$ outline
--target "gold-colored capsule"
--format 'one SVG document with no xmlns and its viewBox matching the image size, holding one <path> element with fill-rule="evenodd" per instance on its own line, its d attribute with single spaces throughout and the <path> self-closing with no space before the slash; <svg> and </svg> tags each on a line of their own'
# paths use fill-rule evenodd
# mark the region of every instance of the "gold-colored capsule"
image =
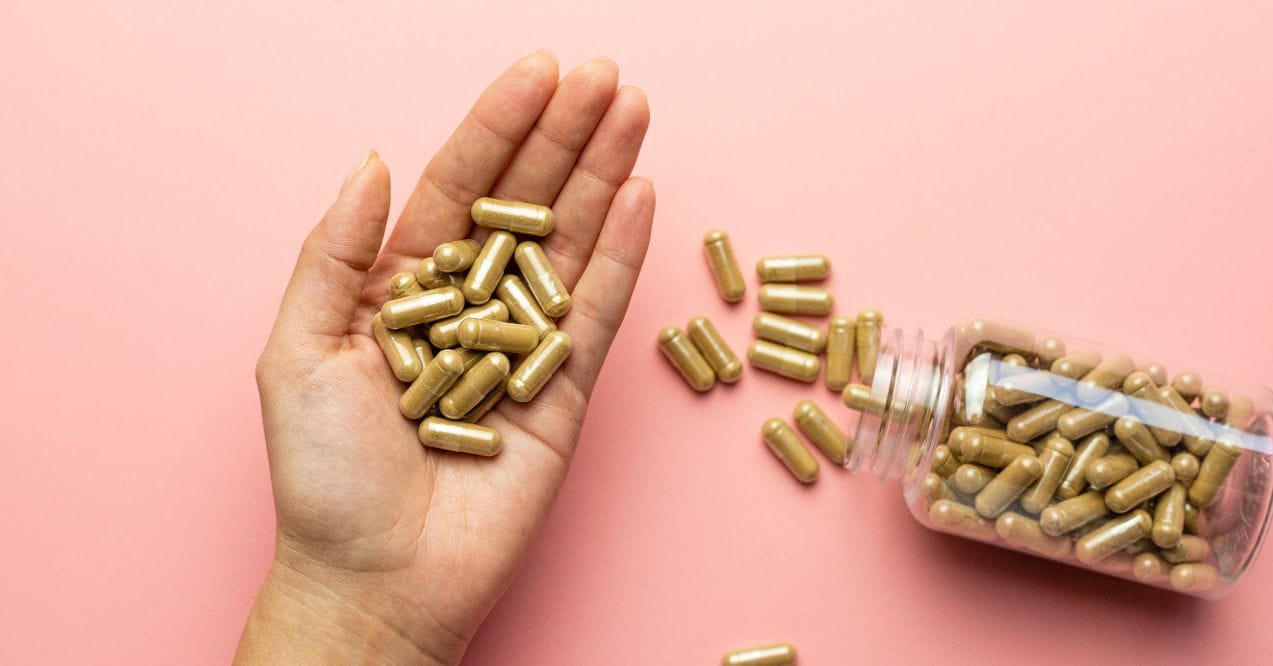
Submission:
<svg viewBox="0 0 1273 666">
<path fill-rule="evenodd" d="M 443 350 L 430 362 L 400 397 L 399 406 L 403 415 L 411 419 L 421 418 L 452 386 L 464 371 L 463 364 L 458 354 L 451 350 Z"/>
<path fill-rule="evenodd" d="M 460 312 L 464 304 L 464 297 L 456 287 L 444 287 L 388 301 L 382 307 L 380 314 L 384 325 L 391 329 L 401 329 L 411 326 L 428 323 L 449 317 Z"/>
<path fill-rule="evenodd" d="M 1089 484 L 1098 489 L 1105 489 L 1121 481 L 1139 468 L 1139 463 L 1133 456 L 1124 452 L 1117 452 L 1094 460 L 1087 466 L 1086 475 Z"/>
<path fill-rule="evenodd" d="M 499 385 L 492 391 L 475 407 L 461 420 L 466 423 L 479 423 L 482 418 L 488 413 L 505 397 L 506 393 L 505 385 Z"/>
<path fill-rule="evenodd" d="M 967 438 L 973 434 L 978 433 L 1002 439 L 1007 436 L 1002 430 L 975 426 L 960 426 L 953 429 L 948 436 L 946 444 L 956 456 L 962 455 L 962 447 Z"/>
<path fill-rule="evenodd" d="M 433 350 L 430 344 L 425 340 L 416 337 L 412 337 L 412 343 L 422 363 L 422 367 L 427 365 L 433 360 L 434 356 Z"/>
<path fill-rule="evenodd" d="M 974 349 L 990 349 L 1005 353 L 1033 354 L 1035 343 L 1035 335 L 1029 330 L 1007 322 L 983 319 L 975 319 L 965 322 L 960 328 L 960 334 L 964 341 Z"/>
<path fill-rule="evenodd" d="M 817 461 L 803 444 L 796 433 L 781 418 L 770 418 L 763 424 L 762 435 L 768 447 L 775 456 L 779 458 L 797 480 L 806 484 L 814 482 L 818 476 L 819 466 Z"/>
<path fill-rule="evenodd" d="M 515 260 L 526 283 L 545 314 L 555 318 L 563 316 L 570 308 L 572 304 L 571 297 L 539 244 L 533 241 L 524 241 L 517 245 L 514 255 Z"/>
<path fill-rule="evenodd" d="M 1151 583 L 1162 582 L 1168 579 L 1170 566 L 1166 563 L 1156 554 L 1152 552 L 1143 552 L 1135 556 L 1133 567 L 1133 573 L 1138 580 Z"/>
<path fill-rule="evenodd" d="M 1174 407 L 1162 396 L 1149 373 L 1137 371 L 1128 376 L 1123 385 L 1123 391 L 1134 399 L 1134 411 L 1140 415 L 1159 444 L 1165 447 L 1174 447 L 1181 441 L 1182 435 Z"/>
<path fill-rule="evenodd" d="M 759 301 L 763 310 L 782 314 L 805 315 L 828 315 L 834 306 L 834 297 L 827 289 L 793 284 L 772 283 L 760 286 Z"/>
<path fill-rule="evenodd" d="M 413 273 L 404 271 L 396 274 L 391 277 L 389 284 L 389 290 L 392 298 L 400 298 L 420 293 L 424 290 L 419 283 Z"/>
<path fill-rule="evenodd" d="M 1175 473 L 1178 480 L 1191 481 L 1196 477 L 1200 468 L 1200 462 L 1198 458 L 1192 454 L 1187 452 L 1181 452 L 1172 457 L 1170 463 Z"/>
<path fill-rule="evenodd" d="M 457 339 L 463 347 L 476 350 L 502 352 L 510 354 L 525 354 L 534 350 L 539 344 L 539 335 L 532 326 L 486 319 L 470 318 L 462 321 L 457 331 Z"/>
<path fill-rule="evenodd" d="M 722 666 L 784 666 L 795 663 L 796 651 L 794 647 L 787 643 L 770 645 L 744 649 L 731 652 L 724 655 L 721 662 Z"/>
<path fill-rule="evenodd" d="M 743 364 L 707 317 L 700 316 L 689 320 L 686 330 L 691 340 L 712 367 L 718 379 L 726 383 L 734 383 L 742 376 Z"/>
<path fill-rule="evenodd" d="M 709 265 L 722 298 L 728 302 L 733 303 L 741 300 L 745 292 L 745 283 L 732 250 L 728 235 L 722 230 L 716 229 L 708 232 L 704 237 L 704 243 Z"/>
<path fill-rule="evenodd" d="M 806 352 L 765 341 L 755 341 L 749 346 L 748 353 L 749 362 L 756 367 L 788 378 L 810 383 L 816 380 L 821 368 L 821 363 L 817 356 Z"/>
<path fill-rule="evenodd" d="M 1164 403 L 1177 411 L 1180 415 L 1176 422 L 1180 429 L 1184 446 L 1188 451 L 1196 456 L 1204 456 L 1212 444 L 1213 436 L 1209 422 L 1198 415 L 1174 386 L 1165 386 L 1159 388 L 1158 392 Z"/>
<path fill-rule="evenodd" d="M 464 367 L 465 373 L 469 370 L 486 355 L 484 352 L 462 348 L 453 349 L 459 354 Z"/>
<path fill-rule="evenodd" d="M 1186 501 L 1184 509 L 1184 522 L 1185 530 L 1189 533 L 1197 535 L 1203 535 L 1210 534 L 1211 528 L 1207 513 L 1203 511 Z"/>
<path fill-rule="evenodd" d="M 500 299 L 491 299 L 484 304 L 466 308 L 455 316 L 435 322 L 429 329 L 429 340 L 436 348 L 451 348 L 459 344 L 458 334 L 461 323 L 469 319 L 479 319 L 503 322 L 508 322 L 510 311 Z"/>
<path fill-rule="evenodd" d="M 831 420 L 817 404 L 808 399 L 797 403 L 793 413 L 793 419 L 798 429 L 821 450 L 826 457 L 837 465 L 843 465 L 848 452 L 852 445 L 852 439 L 837 426 Z"/>
<path fill-rule="evenodd" d="M 1023 410 L 1020 408 L 1012 406 L 1006 406 L 997 400 L 997 394 L 994 387 L 990 387 L 981 405 L 983 413 L 989 415 L 1000 422 L 1004 422 L 1008 421 Z"/>
<path fill-rule="evenodd" d="M 1060 418 L 1072 409 L 1071 404 L 1058 400 L 1047 400 L 1014 417 L 1007 423 L 1005 431 L 1009 439 L 1016 442 L 1028 442 L 1047 433 L 1055 428 Z"/>
<path fill-rule="evenodd" d="M 1167 461 L 1155 461 L 1136 470 L 1110 488 L 1105 495 L 1107 505 L 1114 513 L 1125 513 L 1146 501 L 1155 497 L 1172 487 L 1176 480 L 1174 472 Z"/>
<path fill-rule="evenodd" d="M 1043 338 L 1036 343 L 1034 351 L 1039 360 L 1039 366 L 1045 369 L 1049 369 L 1055 361 L 1066 355 L 1067 346 L 1064 340 L 1060 338 L 1051 336 Z"/>
<path fill-rule="evenodd" d="M 955 488 L 968 495 L 974 495 L 980 492 L 995 476 L 996 470 L 979 464 L 967 463 L 958 467 L 954 473 L 952 482 Z"/>
<path fill-rule="evenodd" d="M 1040 525 L 1045 534 L 1057 536 L 1076 530 L 1097 521 L 1108 514 L 1108 508 L 1105 503 L 1102 492 L 1090 491 L 1074 497 L 1054 504 L 1040 512 Z"/>
<path fill-rule="evenodd" d="M 835 391 L 841 391 L 851 382 L 853 361 L 855 348 L 855 320 L 845 317 L 835 317 L 830 320 L 827 334 L 825 379 L 828 388 Z"/>
<path fill-rule="evenodd" d="M 761 312 L 753 319 L 753 330 L 759 338 L 815 354 L 821 353 L 826 346 L 827 338 L 826 334 L 821 328 L 787 317 L 766 312 Z"/>
<path fill-rule="evenodd" d="M 866 309 L 858 313 L 856 320 L 855 342 L 856 346 L 857 362 L 859 374 L 863 380 L 869 383 L 872 378 L 876 368 L 880 348 L 883 323 L 883 315 L 875 309 Z"/>
<path fill-rule="evenodd" d="M 415 274 L 417 282 L 423 290 L 429 290 L 452 286 L 459 286 L 462 282 L 459 276 L 439 271 L 434 260 L 431 256 L 422 260 L 418 265 Z"/>
<path fill-rule="evenodd" d="M 842 403 L 851 409 L 862 412 L 879 415 L 884 413 L 886 397 L 874 394 L 869 386 L 854 383 L 846 386 L 842 392 Z"/>
<path fill-rule="evenodd" d="M 920 489 L 920 493 L 924 498 L 928 507 L 940 500 L 958 501 L 958 497 L 943 478 L 935 473 L 928 473 L 921 482 Z"/>
<path fill-rule="evenodd" d="M 501 200 L 488 197 L 483 197 L 476 200 L 471 207 L 471 217 L 476 224 L 483 227 L 536 236 L 545 236 L 551 232 L 554 226 L 554 215 L 551 209 L 545 206 L 522 202 Z"/>
<path fill-rule="evenodd" d="M 1135 370 L 1148 374 L 1156 387 L 1166 386 L 1168 382 L 1168 373 L 1165 367 L 1158 363 L 1150 363 L 1137 365 Z"/>
<path fill-rule="evenodd" d="M 1069 555 L 1072 549 L 1072 541 L 1064 536 L 1052 536 L 1043 532 L 1037 521 L 1015 512 L 1006 512 L 999 515 L 995 523 L 996 532 L 1008 543 L 1049 557 L 1060 558 Z"/>
<path fill-rule="evenodd" d="M 980 515 L 989 518 L 995 518 L 1004 511 L 1032 484 L 1038 479 L 1042 472 L 1042 466 L 1038 459 L 1032 455 L 1023 455 L 1016 458 L 988 483 L 975 499 L 975 508 Z"/>
<path fill-rule="evenodd" d="M 980 433 L 973 433 L 966 438 L 961 448 L 960 459 L 965 462 L 976 463 L 996 468 L 1006 468 L 1017 459 L 1021 457 L 1034 457 L 1034 451 L 1031 447 L 1004 439 L 990 436 Z"/>
<path fill-rule="evenodd" d="M 514 401 L 526 403 L 535 396 L 559 368 L 572 351 L 573 343 L 569 335 L 562 331 L 554 331 L 546 336 L 536 349 L 527 356 L 512 374 L 507 383 L 507 393 Z"/>
<path fill-rule="evenodd" d="M 996 533 L 993 523 L 981 517 L 973 507 L 950 500 L 943 499 L 933 503 L 928 512 L 930 521 L 935 529 L 960 536 L 986 541 L 994 540 Z"/>
<path fill-rule="evenodd" d="M 1005 406 L 1012 406 L 1036 403 L 1052 395 L 1057 395 L 1052 373 L 1041 370 L 1033 370 L 1004 376 L 995 381 L 991 394 L 996 401 Z"/>
<path fill-rule="evenodd" d="M 1076 390 L 1077 397 L 1084 402 L 1090 404 L 1101 400 L 1107 391 L 1119 389 L 1125 380 L 1135 369 L 1130 357 L 1119 355 L 1103 360 L 1080 380 Z"/>
<path fill-rule="evenodd" d="M 1238 440 L 1228 436 L 1223 436 L 1215 443 L 1202 461 L 1199 471 L 1188 491 L 1188 502 L 1200 508 L 1205 508 L 1213 503 L 1219 490 L 1242 454 L 1243 448 Z"/>
<path fill-rule="evenodd" d="M 1144 424 L 1134 417 L 1122 417 L 1114 424 L 1114 434 L 1122 445 L 1130 453 L 1142 464 L 1147 464 L 1157 461 L 1168 461 L 1170 457 L 1166 450 L 1157 442 Z"/>
<path fill-rule="evenodd" d="M 503 275 L 517 245 L 516 236 L 506 231 L 494 231 L 487 238 L 465 278 L 461 289 L 466 300 L 471 304 L 478 305 L 487 303 Z"/>
<path fill-rule="evenodd" d="M 1201 394 L 1203 387 L 1203 381 L 1197 373 L 1191 372 L 1184 372 L 1175 376 L 1171 382 L 1171 387 L 1175 389 L 1183 398 L 1187 404 L 1192 404 L 1195 399 Z"/>
<path fill-rule="evenodd" d="M 1046 441 L 1039 456 L 1039 460 L 1042 466 L 1042 475 L 1021 497 L 1021 506 L 1028 513 L 1037 514 L 1050 504 L 1058 489 L 1065 473 L 1075 455 L 1075 450 L 1071 442 L 1060 436 L 1053 436 Z"/>
<path fill-rule="evenodd" d="M 1223 421 L 1225 425 L 1238 430 L 1246 430 L 1253 418 L 1255 410 L 1254 402 L 1247 396 L 1239 394 L 1235 394 L 1230 397 L 1230 404 L 1226 415 Z"/>
<path fill-rule="evenodd" d="M 409 331 L 389 329 L 384 325 L 380 314 L 376 314 L 371 321 L 373 336 L 379 345 L 394 374 L 402 382 L 412 382 L 419 376 L 423 368 L 423 364 L 414 346 Z"/>
<path fill-rule="evenodd" d="M 1215 386 L 1210 386 L 1204 388 L 1200 396 L 1200 407 L 1203 413 L 1207 416 L 1214 419 L 1221 420 L 1225 418 L 1229 409 L 1230 401 L 1228 393 L 1223 387 Z"/>
<path fill-rule="evenodd" d="M 1082 349 L 1068 354 L 1054 361 L 1050 368 L 1052 373 L 1062 378 L 1070 380 L 1078 380 L 1094 370 L 1101 362 L 1101 354 L 1093 349 Z"/>
<path fill-rule="evenodd" d="M 474 408 L 492 391 L 499 385 L 504 383 L 509 376 L 510 364 L 506 356 L 498 351 L 486 354 L 471 370 L 464 373 L 446 394 L 438 401 L 439 411 L 448 419 L 457 420 L 461 419 Z"/>
<path fill-rule="evenodd" d="M 695 391 L 704 392 L 712 388 L 716 380 L 714 371 L 702 355 L 685 334 L 674 325 L 661 330 L 658 337 L 659 346 L 665 356 L 676 368 L 685 380 Z"/>
<path fill-rule="evenodd" d="M 453 421 L 436 417 L 427 417 L 421 423 L 418 430 L 419 439 L 424 446 L 432 448 L 487 457 L 496 455 L 502 447 L 502 439 L 498 431 L 481 425 Z"/>
<path fill-rule="evenodd" d="M 506 275 L 501 278 L 496 290 L 496 296 L 507 307 L 510 318 L 517 323 L 534 327 L 541 338 L 557 329 L 553 320 L 544 313 L 527 285 L 517 275 Z"/>
<path fill-rule="evenodd" d="M 1092 406 L 1076 408 L 1067 412 L 1058 419 L 1056 429 L 1061 435 L 1073 441 L 1106 427 L 1130 411 L 1130 402 L 1122 393 L 1108 392 L 1104 398 Z"/>
<path fill-rule="evenodd" d="M 1072 462 L 1065 472 L 1056 493 L 1056 497 L 1061 500 L 1067 500 L 1077 496 L 1087 486 L 1087 470 L 1092 462 L 1106 455 L 1110 447 L 1109 437 L 1103 433 L 1095 433 L 1084 440 L 1076 447 L 1074 457 Z"/>
<path fill-rule="evenodd" d="M 478 241 L 471 239 L 463 239 L 438 245 L 434 250 L 433 257 L 437 270 L 446 273 L 453 273 L 465 271 L 473 264 L 482 246 Z"/>
<path fill-rule="evenodd" d="M 1154 515 L 1154 523 L 1151 534 L 1153 543 L 1161 548 L 1171 548 L 1177 545 L 1184 534 L 1186 490 L 1181 484 L 1175 483 L 1157 500 Z"/>
<path fill-rule="evenodd" d="M 1075 552 L 1079 560 L 1086 564 L 1091 564 L 1114 554 L 1148 535 L 1152 527 L 1152 519 L 1144 509 L 1135 511 L 1115 518 L 1080 538 L 1076 543 Z"/>
<path fill-rule="evenodd" d="M 1165 561 L 1174 564 L 1202 562 L 1208 559 L 1211 551 L 1209 542 L 1204 538 L 1193 535 L 1183 535 L 1173 547 L 1162 549 L 1162 557 Z"/>
<path fill-rule="evenodd" d="M 961 463 L 947 445 L 940 445 L 935 448 L 930 468 L 944 478 L 951 476 Z"/>
<path fill-rule="evenodd" d="M 761 282 L 795 282 L 818 281 L 825 279 L 829 275 L 830 261 L 825 255 L 818 254 L 804 255 L 774 256 L 763 258 L 757 262 L 756 269 Z"/>
<path fill-rule="evenodd" d="M 1186 564 L 1179 564 L 1172 567 L 1170 576 L 1172 587 L 1178 591 L 1193 592 L 1200 592 L 1210 590 L 1219 580 L 1219 573 L 1214 566 L 1202 563 L 1188 563 Z"/>
</svg>

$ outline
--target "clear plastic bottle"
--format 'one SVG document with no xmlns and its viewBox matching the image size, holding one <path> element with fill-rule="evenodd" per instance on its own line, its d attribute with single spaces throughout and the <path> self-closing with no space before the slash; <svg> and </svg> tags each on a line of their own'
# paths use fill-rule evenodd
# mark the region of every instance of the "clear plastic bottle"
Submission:
<svg viewBox="0 0 1273 666">
<path fill-rule="evenodd" d="M 950 329 L 937 341 L 888 329 L 881 334 L 879 359 L 867 393 L 860 385 L 845 388 L 845 402 L 861 409 L 854 444 L 844 466 L 902 482 L 906 501 L 914 517 L 929 528 L 1120 577 L 1213 600 L 1230 592 L 1254 560 L 1268 527 L 1273 488 L 1270 433 L 1273 394 L 1265 387 L 1199 372 L 1189 366 L 1164 366 L 1079 339 L 999 321 L 976 319 Z"/>
</svg>

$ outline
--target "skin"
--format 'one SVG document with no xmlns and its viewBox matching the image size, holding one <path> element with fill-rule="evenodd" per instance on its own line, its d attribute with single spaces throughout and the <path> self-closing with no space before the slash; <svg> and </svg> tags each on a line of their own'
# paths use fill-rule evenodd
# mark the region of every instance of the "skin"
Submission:
<svg viewBox="0 0 1273 666">
<path fill-rule="evenodd" d="M 476 630 L 515 576 L 568 471 L 594 382 L 625 312 L 647 248 L 655 203 L 651 182 L 630 176 L 649 122 L 648 104 L 640 89 L 617 86 L 618 67 L 606 58 L 587 61 L 560 79 L 556 57 L 542 50 L 518 61 L 487 88 L 448 141 L 429 162 L 382 250 L 390 200 L 389 171 L 377 154 L 370 152 L 346 179 L 334 204 L 306 239 L 257 371 L 277 520 L 276 550 L 271 569 L 254 603 L 236 654 L 236 662 L 300 663 L 317 661 L 457 664 Z M 404 386 L 395 380 L 370 332 L 369 320 L 387 298 L 390 276 L 411 269 L 437 245 L 470 233 L 469 204 L 485 194 L 552 205 L 558 227 L 542 244 L 576 302 L 559 326 L 575 340 L 574 354 L 532 403 L 504 401 L 483 421 L 504 436 L 503 452 L 489 460 L 421 447 L 414 424 L 400 416 L 396 402 Z"/>
</svg>

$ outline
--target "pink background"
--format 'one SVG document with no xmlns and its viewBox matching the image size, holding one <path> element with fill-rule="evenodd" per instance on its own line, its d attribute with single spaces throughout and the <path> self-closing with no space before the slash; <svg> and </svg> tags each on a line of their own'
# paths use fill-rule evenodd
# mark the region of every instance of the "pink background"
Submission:
<svg viewBox="0 0 1273 666">
<path fill-rule="evenodd" d="M 741 384 L 694 397 L 656 353 L 656 329 L 707 313 L 741 352 L 755 301 L 729 309 L 713 294 L 699 244 L 706 227 L 728 227 L 745 267 L 766 252 L 822 250 L 834 257 L 834 292 L 846 312 L 877 305 L 895 325 L 937 331 L 968 312 L 989 313 L 1264 381 L 1273 373 L 1268 249 L 1273 237 L 1273 10 L 1265 3 L 931 3 L 800 2 L 801 11 L 740 7 L 738 2 L 562 3 L 218 1 L 198 10 L 161 2 L 68 3 L 9 0 L 0 7 L 0 191 L 4 236 L 0 249 L 0 378 L 0 662 L 225 662 L 272 552 L 272 511 L 252 369 L 302 237 L 333 197 L 344 174 L 370 146 L 394 169 L 396 203 L 486 82 L 522 53 L 549 46 L 570 66 L 598 53 L 613 57 L 652 100 L 653 124 L 637 173 L 654 179 L 660 201 L 650 259 L 595 396 L 573 472 L 525 568 L 471 646 L 469 664 L 714 663 L 729 647 L 792 640 L 807 664 L 881 661 L 963 663 L 1016 659 L 1072 664 L 1093 660 L 1248 662 L 1273 655 L 1273 562 L 1267 556 L 1227 601 L 1204 603 L 926 532 L 909 519 L 897 488 L 826 467 L 814 488 L 799 488 L 758 441 L 759 423 L 811 395 L 830 408 L 834 395 L 748 371 Z"/>
</svg>

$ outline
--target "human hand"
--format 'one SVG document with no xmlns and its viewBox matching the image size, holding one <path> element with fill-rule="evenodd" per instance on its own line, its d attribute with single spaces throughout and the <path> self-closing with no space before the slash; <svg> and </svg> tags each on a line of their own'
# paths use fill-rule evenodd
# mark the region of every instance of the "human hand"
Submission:
<svg viewBox="0 0 1273 666">
<path fill-rule="evenodd" d="M 239 661 L 378 660 L 456 664 L 479 625 L 512 580 L 566 476 L 593 386 L 610 344 L 622 320 L 648 245 L 655 200 L 651 182 L 630 176 L 650 117 L 644 93 L 634 87 L 617 88 L 618 68 L 605 58 L 585 62 L 558 82 L 558 60 L 545 51 L 522 58 L 490 86 L 426 168 L 382 251 L 390 194 L 388 168 L 373 151 L 347 178 L 334 205 L 306 239 L 257 371 L 277 518 L 276 554 L 248 621 L 236 657 Z M 468 236 L 470 203 L 487 193 L 494 197 L 552 205 L 557 227 L 542 243 L 573 297 L 573 307 L 558 323 L 575 341 L 572 355 L 534 401 L 522 405 L 505 399 L 482 421 L 503 434 L 503 451 L 491 459 L 422 448 L 414 424 L 401 416 L 397 404 L 401 390 L 370 333 L 370 320 L 387 298 L 390 275 L 412 269 L 440 243 Z"/>
</svg>

